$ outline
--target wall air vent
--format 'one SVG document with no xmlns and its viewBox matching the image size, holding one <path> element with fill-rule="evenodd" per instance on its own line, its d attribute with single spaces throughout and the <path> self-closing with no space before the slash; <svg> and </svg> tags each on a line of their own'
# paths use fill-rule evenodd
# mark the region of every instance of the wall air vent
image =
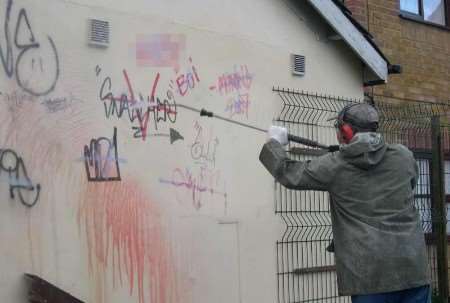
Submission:
<svg viewBox="0 0 450 303">
<path fill-rule="evenodd" d="M 305 74 L 305 56 L 300 55 L 292 54 L 292 67 L 293 65 L 292 73 L 295 75 L 300 76 L 304 76 Z"/>
<path fill-rule="evenodd" d="M 89 19 L 88 22 L 89 29 L 88 30 L 88 44 L 92 46 L 101 47 L 108 47 L 110 42 L 110 27 L 109 22 L 96 19 Z"/>
</svg>

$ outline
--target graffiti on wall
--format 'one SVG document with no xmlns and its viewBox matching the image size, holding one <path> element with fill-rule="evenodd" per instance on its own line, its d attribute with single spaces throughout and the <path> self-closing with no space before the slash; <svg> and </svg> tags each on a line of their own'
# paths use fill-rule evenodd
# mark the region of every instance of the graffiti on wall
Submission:
<svg viewBox="0 0 450 303">
<path fill-rule="evenodd" d="M 241 92 L 243 90 L 250 90 L 252 84 L 253 78 L 251 74 L 249 73 L 247 65 L 241 65 L 240 67 L 234 66 L 234 71 L 225 73 L 219 76 L 217 80 L 215 85 L 210 85 L 210 90 L 216 90 L 222 95 L 227 95 L 231 93 Z"/>
<path fill-rule="evenodd" d="M 46 95 L 54 90 L 60 74 L 60 63 L 57 48 L 53 40 L 50 36 L 44 37 L 40 37 L 35 34 L 26 9 L 21 7 L 16 18 L 15 26 L 12 22 L 12 17 L 13 0 L 6 0 L 6 11 L 3 22 L 4 33 L 4 39 L 0 41 L 0 57 L 4 72 L 8 78 L 15 79 L 17 85 L 27 93 L 34 96 L 41 96 Z"/>
<path fill-rule="evenodd" d="M 17 197 L 22 204 L 28 207 L 33 207 L 38 202 L 41 188 L 40 184 L 33 184 L 33 183 L 28 175 L 26 167 L 22 158 L 12 149 L 0 149 L 0 176 L 6 174 L 9 185 L 10 199 L 16 199 Z"/>
<path fill-rule="evenodd" d="M 71 93 L 68 96 L 48 98 L 44 98 L 41 102 L 41 103 L 46 109 L 47 113 L 54 113 L 67 110 L 69 108 L 75 103 L 80 103 L 84 101 L 80 99 Z"/>
<path fill-rule="evenodd" d="M 121 181 L 118 152 L 117 143 L 117 130 L 114 126 L 113 138 L 111 139 L 105 137 L 101 137 L 96 139 L 92 139 L 89 145 L 84 146 L 84 159 L 86 172 L 88 181 L 92 182 L 113 181 Z"/>
<path fill-rule="evenodd" d="M 208 88 L 212 91 L 216 91 L 221 96 L 226 98 L 225 112 L 228 112 L 231 118 L 237 115 L 248 117 L 250 102 L 250 97 L 249 93 L 253 82 L 253 75 L 249 73 L 247 65 L 240 65 L 239 67 L 235 66 L 233 72 L 228 72 L 224 73 L 218 77 L 214 84 Z"/>
<path fill-rule="evenodd" d="M 147 136 L 160 137 L 168 137 L 171 145 L 172 144 L 179 140 L 184 140 L 184 137 L 176 130 L 172 128 L 170 128 L 169 133 L 159 133 L 147 135 Z M 131 128 L 135 131 L 134 138 L 142 138 L 142 132 L 141 132 L 139 127 L 133 127 Z"/>
<path fill-rule="evenodd" d="M 209 168 L 202 166 L 193 166 L 195 167 L 176 168 L 174 169 L 170 178 L 169 179 L 161 178 L 159 180 L 161 184 L 169 185 L 176 188 L 177 201 L 183 202 L 186 196 L 186 193 L 189 193 L 189 197 L 195 210 L 199 210 L 204 204 L 206 200 L 210 200 L 210 198 L 219 197 L 223 198 L 224 203 L 226 204 L 227 196 L 225 180 L 223 179 L 219 170 Z"/>
<path fill-rule="evenodd" d="M 196 86 L 198 86 L 200 79 L 199 75 L 191 57 L 188 58 L 190 66 L 186 68 L 185 71 L 175 71 L 176 73 L 175 80 L 171 80 L 169 85 L 173 90 L 173 85 L 175 85 L 177 94 L 182 97 L 186 96 L 190 92 L 194 90 Z"/>
<path fill-rule="evenodd" d="M 39 97 L 34 96 L 20 90 L 14 90 L 10 92 L 0 92 L 0 103 L 5 104 L 10 112 L 13 112 L 14 110 L 23 108 L 27 104 L 38 102 L 46 108 L 46 112 L 50 114 L 68 110 L 72 106 L 76 103 L 82 103 L 83 101 L 70 92 L 67 96 L 55 97 L 40 97 L 42 101 L 39 101 Z"/>
<path fill-rule="evenodd" d="M 9 111 L 13 111 L 16 108 L 21 108 L 24 104 L 28 103 L 32 103 L 36 101 L 37 97 L 34 96 L 24 92 L 18 90 L 14 90 L 14 91 L 7 93 L 9 92 L 0 92 L 0 98 L 1 102 L 7 105 Z"/>
<path fill-rule="evenodd" d="M 170 246 L 164 234 L 160 211 L 157 205 L 147 198 L 138 185 L 129 181 L 122 182 L 105 182 L 96 184 L 90 183 L 80 205 L 78 216 L 78 223 L 84 229 L 87 240 L 89 268 L 91 275 L 105 281 L 107 275 L 111 273 L 112 287 L 127 285 L 130 295 L 137 294 L 139 303 L 150 302 L 167 303 L 182 302 L 189 302 L 188 298 L 181 298 L 180 284 L 176 282 L 180 274 L 175 267 Z M 99 290 L 95 302 L 104 302 L 103 292 Z M 101 289 L 104 285 L 96 285 Z"/>
<path fill-rule="evenodd" d="M 146 35 L 142 34 L 136 36 L 136 65 L 139 67 L 172 67 L 177 70 L 179 69 L 181 55 L 184 51 L 186 46 L 186 37 L 182 34 L 172 34 L 163 33 L 159 34 Z"/>
<path fill-rule="evenodd" d="M 127 88 L 127 92 L 118 96 L 113 94 L 113 85 L 111 77 L 107 75 L 103 80 L 99 92 L 99 99 L 103 102 L 106 118 L 115 117 L 119 119 L 123 117 L 133 123 L 139 122 L 137 126 L 132 126 L 135 138 L 142 138 L 144 141 L 148 135 L 149 120 L 153 122 L 154 129 L 158 131 L 158 126 L 162 123 L 166 123 L 174 124 L 177 118 L 177 114 L 175 98 L 173 92 L 169 89 L 162 100 L 154 94 L 156 93 L 160 77 L 159 73 L 156 74 L 151 87 L 151 91 L 150 95 L 145 95 L 141 93 L 136 93 L 129 76 L 127 70 L 124 69 L 122 73 L 125 84 Z M 96 71 L 98 77 L 101 73 L 101 68 L 97 66 Z"/>
<path fill-rule="evenodd" d="M 201 165 L 207 166 L 209 165 L 213 167 L 215 166 L 217 148 L 219 144 L 219 140 L 218 137 L 212 135 L 212 130 L 207 135 L 203 128 L 197 120 L 194 125 L 195 133 L 195 137 L 194 141 L 190 147 L 190 152 L 193 160 L 197 163 Z"/>
<path fill-rule="evenodd" d="M 239 94 L 236 96 L 228 98 L 226 102 L 225 112 L 228 112 L 230 117 L 232 118 L 236 115 L 240 115 L 244 116 L 248 119 L 249 108 L 250 102 L 248 93 L 244 93 L 246 94 Z"/>
<path fill-rule="evenodd" d="M 178 167 L 173 170 L 169 178 L 160 178 L 159 181 L 161 184 L 171 186 L 175 188 L 175 193 L 177 200 L 181 203 L 185 201 L 187 196 L 195 210 L 199 210 L 206 202 L 216 198 L 222 199 L 226 206 L 227 201 L 227 194 L 225 178 L 222 175 L 221 171 L 215 167 L 219 143 L 218 137 L 214 135 L 212 129 L 206 130 L 197 120 L 194 124 L 194 137 L 189 147 L 190 155 L 194 164 L 182 168 Z"/>
</svg>

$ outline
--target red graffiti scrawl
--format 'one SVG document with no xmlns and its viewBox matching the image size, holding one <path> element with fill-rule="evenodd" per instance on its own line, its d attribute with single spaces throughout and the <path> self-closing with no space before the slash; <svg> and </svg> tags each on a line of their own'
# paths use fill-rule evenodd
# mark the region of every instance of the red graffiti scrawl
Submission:
<svg viewBox="0 0 450 303">
<path fill-rule="evenodd" d="M 79 209 L 78 218 L 80 226 L 85 230 L 87 242 L 90 273 L 105 280 L 107 273 L 111 273 L 114 288 L 125 283 L 129 288 L 130 295 L 137 293 L 140 303 L 171 303 L 180 302 L 176 276 L 170 248 L 163 235 L 161 224 L 160 212 L 155 204 L 148 200 L 136 185 L 122 182 L 106 182 L 101 184 L 88 184 L 86 195 Z"/>
</svg>

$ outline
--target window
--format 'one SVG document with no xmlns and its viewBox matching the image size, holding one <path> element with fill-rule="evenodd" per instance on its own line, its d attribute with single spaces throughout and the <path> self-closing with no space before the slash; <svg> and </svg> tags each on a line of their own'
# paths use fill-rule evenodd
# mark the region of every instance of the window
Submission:
<svg viewBox="0 0 450 303">
<path fill-rule="evenodd" d="M 450 0 L 400 0 L 400 9 L 403 16 L 413 18 L 413 19 L 444 26 L 449 25 L 446 21 L 446 12 L 450 4 Z"/>
</svg>

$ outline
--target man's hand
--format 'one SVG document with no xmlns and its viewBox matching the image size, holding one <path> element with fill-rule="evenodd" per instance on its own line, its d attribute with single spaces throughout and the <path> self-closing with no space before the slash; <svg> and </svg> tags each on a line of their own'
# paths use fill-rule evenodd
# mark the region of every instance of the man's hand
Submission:
<svg viewBox="0 0 450 303">
<path fill-rule="evenodd" d="M 273 126 L 273 125 L 269 128 L 268 133 L 268 135 L 270 139 L 273 139 L 277 141 L 282 145 L 287 145 L 288 143 L 288 133 L 286 128 L 278 126 Z"/>
</svg>

